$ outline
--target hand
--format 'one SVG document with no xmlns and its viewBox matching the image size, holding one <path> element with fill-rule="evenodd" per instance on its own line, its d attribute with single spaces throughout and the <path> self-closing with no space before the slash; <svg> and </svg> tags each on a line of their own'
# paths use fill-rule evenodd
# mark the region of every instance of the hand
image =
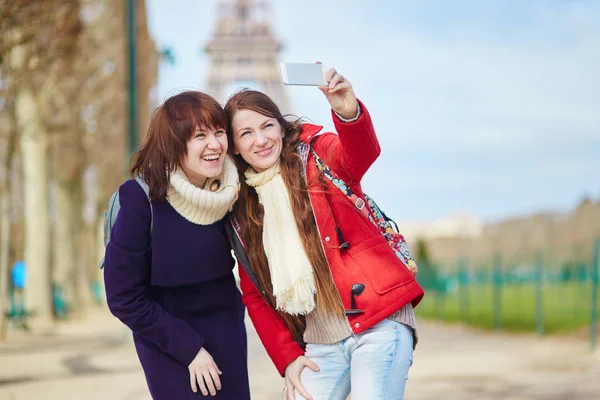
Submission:
<svg viewBox="0 0 600 400">
<path fill-rule="evenodd" d="M 296 400 L 295 391 L 296 390 L 307 400 L 312 400 L 313 398 L 309 395 L 301 384 L 300 379 L 301 374 L 304 368 L 307 367 L 316 372 L 320 371 L 318 365 L 304 356 L 299 356 L 286 367 L 285 374 L 285 386 L 286 390 L 284 388 L 283 397 L 284 400 Z"/>
<path fill-rule="evenodd" d="M 213 396 L 217 395 L 217 390 L 221 390 L 221 385 L 219 375 L 222 374 L 212 357 L 204 348 L 201 348 L 197 355 L 188 367 L 191 387 L 193 392 L 196 393 L 199 385 L 201 393 L 205 396 L 207 396 L 209 392 Z"/>
<path fill-rule="evenodd" d="M 327 85 L 319 86 L 319 88 L 325 95 L 333 110 L 334 111 L 345 119 L 352 119 L 358 114 L 358 102 L 350 82 L 347 80 L 334 69 L 330 69 L 326 72 L 325 79 Z"/>
</svg>

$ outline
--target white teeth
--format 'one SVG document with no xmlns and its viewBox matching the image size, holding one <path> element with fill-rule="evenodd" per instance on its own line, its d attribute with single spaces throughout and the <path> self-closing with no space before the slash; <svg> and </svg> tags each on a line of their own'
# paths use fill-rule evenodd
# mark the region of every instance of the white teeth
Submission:
<svg viewBox="0 0 600 400">
<path fill-rule="evenodd" d="M 218 155 L 212 155 L 210 156 L 206 156 L 202 157 L 203 160 L 208 161 L 213 161 L 218 160 L 220 156 Z"/>
</svg>

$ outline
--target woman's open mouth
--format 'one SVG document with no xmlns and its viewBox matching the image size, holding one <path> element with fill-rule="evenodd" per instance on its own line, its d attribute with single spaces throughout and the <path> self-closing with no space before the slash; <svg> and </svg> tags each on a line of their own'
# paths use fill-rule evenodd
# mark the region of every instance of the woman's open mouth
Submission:
<svg viewBox="0 0 600 400">
<path fill-rule="evenodd" d="M 201 156 L 201 158 L 202 160 L 211 164 L 218 164 L 221 155 L 219 154 L 211 154 L 213 155 L 209 155 Z"/>
</svg>

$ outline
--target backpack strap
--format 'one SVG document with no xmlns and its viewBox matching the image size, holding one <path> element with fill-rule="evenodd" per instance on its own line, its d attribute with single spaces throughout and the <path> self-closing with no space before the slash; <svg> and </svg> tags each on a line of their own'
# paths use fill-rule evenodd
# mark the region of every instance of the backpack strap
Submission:
<svg viewBox="0 0 600 400">
<path fill-rule="evenodd" d="M 311 149 L 318 170 L 342 192 L 362 214 L 370 220 L 383 234 L 388 233 L 400 233 L 396 223 L 386 215 L 379 207 L 374 200 L 364 193 L 365 201 L 351 190 L 352 189 L 333 171 L 329 167 L 317 154 L 315 150 Z"/>
<path fill-rule="evenodd" d="M 368 195 L 364 194 L 366 202 L 354 193 L 348 185 L 333 171 L 328 166 L 316 153 L 314 149 L 311 149 L 318 170 L 340 190 L 354 204 L 356 208 L 372 222 L 386 239 L 396 254 L 407 267 L 413 275 L 416 275 L 418 268 L 404 238 L 399 232 L 397 224 L 384 213 L 375 202 Z"/>
<path fill-rule="evenodd" d="M 119 189 L 110 197 L 108 208 L 104 215 L 104 236 L 103 240 L 105 248 L 106 248 L 110 240 L 110 235 L 120 210 Z M 151 222 L 149 235 L 150 237 L 150 250 L 152 247 L 153 217 L 153 210 L 152 203 L 149 192 L 149 187 L 147 183 L 143 178 L 143 176 L 138 176 L 134 179 L 141 187 L 146 195 L 150 206 L 151 216 Z M 104 268 L 105 258 L 103 257 L 99 265 L 100 270 Z"/>
<path fill-rule="evenodd" d="M 369 219 L 373 224 L 378 225 L 374 218 L 368 205 L 362 198 L 355 194 L 349 186 L 336 174 L 328 166 L 317 154 L 312 147 L 311 152 L 314 158 L 318 170 L 340 190 L 349 199 L 359 212 Z"/>
<path fill-rule="evenodd" d="M 144 179 L 142 175 L 137 175 L 139 176 L 136 176 L 135 180 L 142 188 L 148 199 L 150 205 L 151 215 L 150 236 L 151 239 L 152 237 L 153 225 L 153 213 L 152 200 L 151 202 L 149 187 L 147 183 Z"/>
</svg>

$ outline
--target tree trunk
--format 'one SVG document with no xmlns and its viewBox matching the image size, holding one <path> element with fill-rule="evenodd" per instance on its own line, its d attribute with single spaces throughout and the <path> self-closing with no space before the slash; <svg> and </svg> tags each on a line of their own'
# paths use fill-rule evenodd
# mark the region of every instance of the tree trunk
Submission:
<svg viewBox="0 0 600 400">
<path fill-rule="evenodd" d="M 81 316 L 85 315 L 89 307 L 92 303 L 92 279 L 90 273 L 92 267 L 94 256 L 94 248 L 93 244 L 94 238 L 92 225 L 82 222 L 80 231 L 79 242 L 79 250 L 78 264 L 76 270 L 76 284 L 78 300 L 80 305 Z"/>
<path fill-rule="evenodd" d="M 90 266 L 94 255 L 92 228 L 86 222 L 83 216 L 83 199 L 82 176 L 79 169 L 73 173 L 57 172 L 58 178 L 56 196 L 57 217 L 55 226 L 56 230 L 54 249 L 54 266 L 53 281 L 55 286 L 61 290 L 69 311 L 76 318 L 84 316 L 87 309 L 91 302 Z"/>
<path fill-rule="evenodd" d="M 9 174 L 7 169 L 7 175 L 5 184 L 0 193 L 0 342 L 4 341 L 6 332 L 7 324 L 6 317 L 8 292 L 10 276 L 9 265 L 10 259 L 9 255 L 10 251 L 11 243 L 10 227 L 11 223 L 11 195 Z M 9 162 L 5 163 L 10 166 Z M 11 158 L 9 153 L 9 159 Z"/>
<path fill-rule="evenodd" d="M 0 182 L 0 342 L 3 342 L 6 337 L 8 324 L 6 318 L 8 290 L 10 278 L 10 253 L 12 242 L 11 228 L 12 218 L 12 199 L 13 199 L 11 174 L 13 170 L 12 166 L 17 146 L 17 132 L 15 110 L 11 102 L 8 111 L 10 117 L 9 122 L 10 126 L 8 130 L 8 146 L 4 163 L 4 182 Z"/>
<path fill-rule="evenodd" d="M 102 211 L 96 219 L 94 230 L 94 267 L 94 271 L 92 275 L 95 290 L 97 290 L 96 299 L 98 302 L 103 301 L 105 292 L 103 274 L 103 270 L 99 269 L 98 267 L 105 254 L 104 239 L 104 215 Z"/>
<path fill-rule="evenodd" d="M 25 308 L 43 319 L 50 319 L 52 315 L 50 286 L 49 261 L 49 236 L 47 170 L 47 139 L 40 120 L 40 116 L 35 97 L 29 88 L 22 87 L 17 94 L 15 102 L 18 129 L 21 134 L 21 151 L 23 162 L 24 184 L 24 200 L 25 240 L 24 259 L 27 268 L 28 278 L 25 290 Z"/>
<path fill-rule="evenodd" d="M 0 342 L 4 342 L 6 331 L 7 321 L 5 321 L 7 308 L 6 305 L 7 304 L 6 300 L 8 295 L 9 279 L 9 260 L 10 238 L 10 211 L 11 207 L 10 200 L 10 193 L 6 186 L 5 186 L 0 194 Z"/>
<path fill-rule="evenodd" d="M 52 282 L 56 290 L 61 292 L 56 294 L 65 301 L 67 307 L 76 307 L 75 271 L 76 265 L 76 244 L 77 240 L 76 231 L 77 206 L 73 201 L 71 193 L 71 187 L 68 181 L 58 181 L 56 187 L 56 219 L 54 224 L 55 230 L 53 237 L 54 242 L 53 255 L 53 261 Z M 56 311 L 59 311 L 58 317 L 62 316 L 61 312 L 67 312 L 59 306 Z"/>
<path fill-rule="evenodd" d="M 74 308 L 76 317 L 84 317 L 91 302 L 91 288 L 89 276 L 89 269 L 91 252 L 89 228 L 83 217 L 83 200 L 82 175 L 78 175 L 76 179 L 72 182 L 71 193 L 73 200 L 73 205 L 77 212 L 73 215 L 75 223 L 73 232 L 75 251 L 75 264 L 73 282 L 75 293 L 76 304 Z"/>
<path fill-rule="evenodd" d="M 7 307 L 7 300 L 10 276 L 9 265 L 10 265 L 11 233 L 11 228 L 12 194 L 11 175 L 14 156 L 16 148 L 16 128 L 14 125 L 15 122 L 13 118 L 12 125 L 9 130 L 8 146 L 4 168 L 5 171 L 4 182 L 0 184 L 0 342 L 4 341 L 7 329 L 6 313 Z"/>
</svg>

